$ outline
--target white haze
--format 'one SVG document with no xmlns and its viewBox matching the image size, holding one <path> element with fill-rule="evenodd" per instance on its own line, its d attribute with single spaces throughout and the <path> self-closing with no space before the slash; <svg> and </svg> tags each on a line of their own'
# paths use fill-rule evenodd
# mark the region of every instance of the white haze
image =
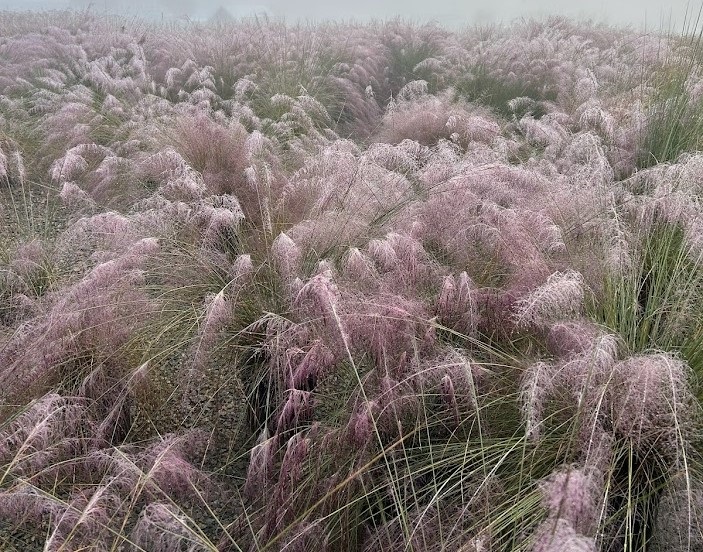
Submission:
<svg viewBox="0 0 703 552">
<path fill-rule="evenodd" d="M 290 21 L 302 20 L 347 19 L 365 20 L 373 18 L 384 19 L 398 16 L 420 22 L 433 20 L 448 26 L 459 27 L 467 24 L 507 22 L 517 18 L 562 15 L 579 19 L 590 19 L 600 22 L 653 29 L 666 28 L 679 28 L 686 22 L 695 19 L 700 7 L 700 0 L 690 2 L 683 0 L 668 1 L 658 0 L 603 0 L 580 1 L 566 0 L 423 0 L 328 0 L 74 0 L 0 0 L 0 9 L 23 10 L 61 9 L 69 7 L 83 9 L 88 6 L 96 13 L 116 13 L 126 16 L 140 16 L 159 19 L 185 18 L 195 20 L 207 20 L 223 6 L 234 18 L 265 14 L 271 17 L 280 17 Z"/>
</svg>

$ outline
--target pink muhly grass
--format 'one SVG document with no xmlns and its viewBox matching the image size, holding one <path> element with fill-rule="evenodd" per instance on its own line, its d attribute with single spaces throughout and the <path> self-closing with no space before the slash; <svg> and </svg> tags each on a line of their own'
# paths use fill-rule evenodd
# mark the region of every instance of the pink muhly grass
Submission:
<svg viewBox="0 0 703 552">
<path fill-rule="evenodd" d="M 249 282 L 254 274 L 255 268 L 250 254 L 242 254 L 237 256 L 237 257 L 228 271 L 227 275 L 231 284 L 238 287 L 244 285 Z"/>
<path fill-rule="evenodd" d="M 91 127 L 89 123 L 95 116 L 93 110 L 81 101 L 72 101 L 65 104 L 57 110 L 54 107 L 51 112 L 46 115 L 46 119 L 43 122 L 43 126 L 47 134 L 47 139 L 50 144 L 59 144 L 63 147 L 89 142 Z"/>
<path fill-rule="evenodd" d="M 271 248 L 271 253 L 274 264 L 279 273 L 285 282 L 290 284 L 299 273 L 301 268 L 302 254 L 300 249 L 287 234 L 281 232 L 273 242 Z"/>
<path fill-rule="evenodd" d="M 68 181 L 75 181 L 85 174 L 91 165 L 96 166 L 105 159 L 109 157 L 114 157 L 114 153 L 109 149 L 103 146 L 93 143 L 83 143 L 69 149 L 63 157 L 54 162 L 51 168 L 50 173 L 52 180 L 58 183 L 62 183 Z"/>
<path fill-rule="evenodd" d="M 85 209 L 90 212 L 95 210 L 97 206 L 96 202 L 91 198 L 89 194 L 82 189 L 74 182 L 65 182 L 62 187 L 59 196 L 64 205 L 73 210 L 78 210 Z"/>
<path fill-rule="evenodd" d="M 11 153 L 10 158 L 12 164 L 11 179 L 16 185 L 23 186 L 27 179 L 27 172 L 21 151 L 17 150 Z M 7 165 L 5 169 L 6 173 L 5 177 L 7 177 L 7 172 L 8 168 Z M 0 166 L 0 171 L 3 169 Z M 1 174 L 0 178 L 2 178 Z"/>
<path fill-rule="evenodd" d="M 213 248 L 221 247 L 229 232 L 235 230 L 243 218 L 241 212 L 237 213 L 229 209 L 228 208 L 207 208 L 203 214 L 207 220 L 203 234 L 203 246 Z"/>
<path fill-rule="evenodd" d="M 289 389 L 287 398 L 280 409 L 276 424 L 276 434 L 282 434 L 289 430 L 295 429 L 312 417 L 314 404 L 312 393 L 310 392 L 297 389 Z"/>
<path fill-rule="evenodd" d="M 549 364 L 542 362 L 538 362 L 531 365 L 524 373 L 521 383 L 521 393 L 522 411 L 526 426 L 526 434 L 529 439 L 535 440 L 539 440 L 541 436 L 541 426 L 543 421 L 545 404 L 547 397 L 551 391 L 554 368 Z"/>
<path fill-rule="evenodd" d="M 615 120 L 611 113 L 598 104 L 598 100 L 591 100 L 582 105 L 578 110 L 576 114 L 580 112 L 579 119 L 579 124 L 582 128 L 599 132 L 607 141 L 612 141 L 615 134 Z"/>
<path fill-rule="evenodd" d="M 256 445 L 251 449 L 249 465 L 247 469 L 246 481 L 244 487 L 244 494 L 251 499 L 264 498 L 268 497 L 268 492 L 274 473 L 274 468 L 275 456 L 279 447 L 280 439 L 279 435 L 269 436 L 268 430 L 264 429 L 259 436 Z"/>
<path fill-rule="evenodd" d="M 428 552 L 440 552 L 448 548 L 468 552 L 486 552 L 491 549 L 489 537 L 485 534 L 477 535 L 472 531 L 467 530 L 473 513 L 469 505 L 457 505 L 440 502 L 427 506 L 423 504 L 411 504 L 403 515 L 391 518 L 368 534 L 363 552 L 400 552 L 406 550 L 422 550 Z"/>
<path fill-rule="evenodd" d="M 103 101 L 101 109 L 106 115 L 111 116 L 122 117 L 126 115 L 122 102 L 114 96 L 112 94 L 108 94 Z"/>
<path fill-rule="evenodd" d="M 394 251 L 397 262 L 395 269 L 394 280 L 405 287 L 420 286 L 429 282 L 429 278 L 432 273 L 432 267 L 427 253 L 419 240 L 412 236 L 398 233 L 389 233 L 386 237 L 386 241 L 390 244 Z"/>
<path fill-rule="evenodd" d="M 566 272 L 556 272 L 549 276 L 548 281 L 531 292 L 517 302 L 515 317 L 518 323 L 524 325 L 530 324 L 538 326 L 545 326 L 555 319 L 564 318 L 579 311 L 582 307 L 585 293 L 582 274 L 570 270 Z"/>
<path fill-rule="evenodd" d="M 703 489 L 699 481 L 693 481 L 688 473 L 681 473 L 672 478 L 663 493 L 658 506 L 657 517 L 655 525 L 656 531 L 653 536 L 652 543 L 656 550 L 671 552 L 682 550 L 699 550 L 703 548 Z"/>
<path fill-rule="evenodd" d="M 99 365 L 83 379 L 78 389 L 78 395 L 90 400 L 90 413 L 98 419 L 94 434 L 96 439 L 116 445 L 122 442 L 130 429 L 129 401 L 130 387 L 122 381 L 111 374 L 111 366 Z"/>
<path fill-rule="evenodd" d="M 224 289 L 221 289 L 218 293 L 212 294 L 205 298 L 205 318 L 203 322 L 203 337 L 212 331 L 216 331 L 229 321 L 232 314 L 232 306 L 225 296 Z"/>
<path fill-rule="evenodd" d="M 454 423 L 457 428 L 460 424 L 461 420 L 457 400 L 456 393 L 453 381 L 450 375 L 446 374 L 441 381 L 441 391 L 442 401 L 452 410 L 452 414 L 454 418 Z"/>
<path fill-rule="evenodd" d="M 192 526 L 192 522 L 186 514 L 171 503 L 164 503 L 154 502 L 149 504 L 142 510 L 136 523 L 130 534 L 130 541 L 142 549 L 152 552 L 170 552 L 176 550 L 186 550 L 194 552 L 198 552 L 212 549 L 212 545 L 208 543 L 199 530 Z"/>
<path fill-rule="evenodd" d="M 369 444 L 375 440 L 376 424 L 374 417 L 379 408 L 376 401 L 362 401 L 354 410 L 347 425 L 346 431 L 347 437 L 352 445 L 363 451 Z"/>
<path fill-rule="evenodd" d="M 326 552 L 331 549 L 327 546 L 321 520 L 317 520 L 313 522 L 303 522 L 296 525 L 292 528 L 288 530 L 286 539 L 287 541 L 283 549 L 287 552 L 307 552 L 311 550 L 315 550 L 321 552 Z"/>
<path fill-rule="evenodd" d="M 192 431 L 181 435 L 167 435 L 154 443 L 150 444 L 148 448 L 135 456 L 116 459 L 116 463 L 122 470 L 122 483 L 135 490 L 144 490 L 149 496 L 158 497 L 166 495 L 172 499 L 190 500 L 200 495 L 207 497 L 213 493 L 219 493 L 209 476 L 197 467 L 210 437 L 202 431 Z"/>
<path fill-rule="evenodd" d="M 344 213 L 347 221 L 355 221 L 355 227 L 360 224 L 367 225 L 376 218 L 385 216 L 388 212 L 389 206 L 396 206 L 411 198 L 413 194 L 412 187 L 405 175 L 386 169 L 376 153 L 373 159 L 359 153 L 357 146 L 338 141 L 311 160 L 293 176 L 284 191 L 277 210 L 287 212 L 288 216 L 304 220 L 315 218 L 317 220 L 326 213 Z"/>
<path fill-rule="evenodd" d="M 319 252 L 333 251 L 342 245 L 356 242 L 368 232 L 368 226 L 359 218 L 358 213 L 352 211 L 348 213 L 342 213 L 334 211 L 324 212 L 314 218 L 307 219 L 288 229 L 287 233 L 290 238 L 304 250 Z"/>
<path fill-rule="evenodd" d="M 307 458 L 312 443 L 310 438 L 304 437 L 302 433 L 298 432 L 289 439 L 287 444 L 285 453 L 281 463 L 279 482 L 283 487 L 287 487 L 288 492 L 294 492 L 296 484 L 299 480 L 303 472 L 304 464 Z"/>
<path fill-rule="evenodd" d="M 455 331 L 467 336 L 474 336 L 477 327 L 478 311 L 476 301 L 472 293 L 475 286 L 471 279 L 466 272 L 462 272 L 456 280 L 453 275 L 445 277 L 436 305 L 436 313 L 441 324 Z"/>
<path fill-rule="evenodd" d="M 689 415 L 692 398 L 687 384 L 690 370 L 685 362 L 669 353 L 655 353 L 651 354 L 635 356 L 616 364 L 613 368 L 613 380 L 609 388 L 613 411 L 613 425 L 616 432 L 620 435 L 631 440 L 637 449 L 646 450 L 652 446 L 662 453 L 667 454 L 672 453 L 678 459 L 678 452 L 684 444 L 680 441 L 689 434 Z"/>
<path fill-rule="evenodd" d="M 547 334 L 546 343 L 547 347 L 552 354 L 558 357 L 564 358 L 584 352 L 592 345 L 595 339 L 600 333 L 598 326 L 585 320 L 568 320 L 554 323 L 550 327 Z"/>
<path fill-rule="evenodd" d="M 334 324 L 335 317 L 334 310 L 339 301 L 339 290 L 334 280 L 331 270 L 327 270 L 309 279 L 297 293 L 295 299 L 294 304 L 315 319 L 321 317 L 325 323 Z"/>
<path fill-rule="evenodd" d="M 131 172 L 132 166 L 131 161 L 113 154 L 110 154 L 102 159 L 94 170 L 90 172 L 86 179 L 85 188 L 95 199 L 105 204 L 109 204 L 112 199 L 116 199 L 120 195 L 115 193 L 121 186 L 127 186 L 121 193 L 127 195 L 140 193 L 139 189 L 135 187 L 130 189 Z M 132 202 L 131 198 L 126 200 Z"/>
<path fill-rule="evenodd" d="M 67 547 L 95 546 L 101 544 L 107 547 L 113 535 L 113 520 L 123 511 L 123 503 L 121 498 L 115 495 L 109 487 L 99 486 L 92 491 L 75 493 L 60 516 L 54 522 L 54 527 L 45 544 L 45 551 L 56 551 L 63 550 Z"/>
<path fill-rule="evenodd" d="M 501 339 L 510 339 L 518 329 L 516 322 L 515 312 L 517 299 L 515 293 L 493 288 L 475 289 L 472 295 L 475 299 L 479 315 L 477 322 L 477 327 L 480 332 L 488 335 L 492 335 Z"/>
<path fill-rule="evenodd" d="M 303 354 L 302 359 L 290 368 L 289 379 L 289 388 L 293 388 L 297 389 L 310 391 L 316 386 L 318 381 L 332 369 L 335 361 L 335 356 L 329 348 L 320 340 L 316 340 L 307 352 Z"/>
<path fill-rule="evenodd" d="M 19 245 L 10 260 L 10 268 L 16 275 L 25 280 L 29 280 L 34 272 L 41 269 L 47 257 L 47 253 L 42 242 L 36 238 Z"/>
<path fill-rule="evenodd" d="M 88 167 L 88 163 L 80 154 L 69 151 L 63 158 L 59 159 L 52 165 L 50 174 L 52 181 L 59 183 L 75 180 L 84 174 Z"/>
<path fill-rule="evenodd" d="M 245 169 L 243 174 L 247 184 L 246 191 L 237 190 L 247 219 L 262 227 L 269 234 L 273 234 L 273 212 L 271 204 L 272 189 L 275 177 L 266 163 L 261 163 L 260 166 L 250 166 Z M 250 203 L 255 205 L 247 207 Z"/>
<path fill-rule="evenodd" d="M 533 110 L 536 106 L 536 101 L 528 96 L 520 96 L 514 98 L 510 100 L 507 104 L 509 108 L 512 112 L 523 111 L 529 111 Z"/>
<path fill-rule="evenodd" d="M 238 189 L 243 191 L 244 171 L 249 164 L 249 157 L 246 150 L 246 142 L 247 132 L 237 120 L 225 125 L 199 113 L 194 116 L 182 114 L 175 120 L 173 141 L 176 149 L 187 160 L 189 165 L 201 174 L 208 191 L 214 194 L 236 193 Z M 250 204 L 250 198 L 241 194 L 237 194 L 247 218 L 252 218 L 250 210 L 254 206 Z"/>
<path fill-rule="evenodd" d="M 159 187 L 159 192 L 166 198 L 177 201 L 192 201 L 200 199 L 206 193 L 206 188 L 201 176 L 190 168 L 170 177 Z"/>
<path fill-rule="evenodd" d="M 370 144 L 364 154 L 364 159 L 369 159 L 390 171 L 406 174 L 418 170 L 423 162 L 431 158 L 431 149 L 419 143 L 412 140 L 404 140 L 398 144 L 393 145 L 385 143 Z"/>
<path fill-rule="evenodd" d="M 557 519 L 549 519 L 543 522 L 538 528 L 532 538 L 532 545 L 529 552 L 596 552 L 597 550 L 594 537 L 587 537 L 578 533 L 570 523 L 566 520 L 559 518 Z"/>
<path fill-rule="evenodd" d="M 404 355 L 413 355 L 418 351 L 423 351 L 432 347 L 435 342 L 432 325 L 429 321 L 431 317 L 426 311 L 422 302 L 398 295 L 380 294 L 367 299 L 356 299 L 346 304 L 344 319 L 347 332 L 353 346 L 370 353 L 377 366 L 381 368 L 393 370 L 404 367 L 400 362 Z"/>
<path fill-rule="evenodd" d="M 198 333 L 195 351 L 193 357 L 193 368 L 197 371 L 203 370 L 214 345 L 216 343 L 219 333 L 231 319 L 233 307 L 229 299 L 225 297 L 224 289 L 215 294 L 210 294 L 205 299 L 205 312 Z"/>
<path fill-rule="evenodd" d="M 453 179 L 454 174 L 451 168 L 458 164 L 456 160 L 444 160 L 440 158 L 426 167 L 427 174 L 423 173 L 421 177 L 423 181 L 429 180 L 426 185 L 433 188 L 433 193 L 423 202 L 412 206 L 415 219 L 422 223 L 424 227 L 423 240 L 439 244 L 456 259 L 469 258 L 466 250 L 469 246 L 467 231 L 471 226 L 477 223 L 476 214 L 482 201 L 478 197 L 462 179 L 457 178 Z M 455 206 L 459 203 L 464 206 L 460 211 L 456 212 Z M 437 174 L 441 170 L 450 173 L 443 176 Z"/>
<path fill-rule="evenodd" d="M 9 183 L 8 160 L 6 154 L 0 148 L 0 179 L 4 180 Z"/>
<path fill-rule="evenodd" d="M 226 236 L 228 231 L 235 230 L 244 219 L 244 214 L 235 196 L 227 194 L 216 196 L 210 196 L 199 201 L 195 207 L 192 221 L 202 229 L 203 237 L 203 246 L 208 247 L 217 247 L 222 239 Z"/>
<path fill-rule="evenodd" d="M 508 231 L 514 226 L 527 226 L 527 233 L 518 229 L 514 230 L 516 239 L 524 242 L 526 238 L 531 238 L 541 246 L 541 240 L 535 239 L 551 221 L 546 215 L 541 213 L 545 205 L 534 202 L 535 198 L 547 193 L 553 194 L 553 184 L 537 170 L 512 166 L 502 161 L 491 161 L 490 162 L 474 163 L 464 168 L 459 162 L 457 169 L 459 173 L 451 182 L 454 187 L 464 188 L 481 198 L 483 207 L 478 214 L 478 220 Z M 509 239 L 507 245 L 511 245 Z"/>
<path fill-rule="evenodd" d="M 503 271 L 508 271 L 509 279 L 506 285 L 509 290 L 518 293 L 523 293 L 534 288 L 538 282 L 544 281 L 550 273 L 549 258 L 554 248 L 560 249 L 563 245 L 559 229 L 547 217 L 523 210 L 500 208 L 497 204 L 483 203 L 480 216 L 472 221 L 464 231 L 464 235 L 469 238 L 483 250 L 492 253 L 494 263 L 499 263 Z"/>
<path fill-rule="evenodd" d="M 288 440 L 285 453 L 282 460 L 277 484 L 273 492 L 273 500 L 269 506 L 266 527 L 266 532 L 269 537 L 274 536 L 287 527 L 295 518 L 295 502 L 299 494 L 299 490 L 307 487 L 299 485 L 304 473 L 312 443 L 311 439 L 303 436 L 301 432 L 297 432 Z"/>
<path fill-rule="evenodd" d="M 595 423 L 590 427 L 584 425 L 576 438 L 580 441 L 578 447 L 580 453 L 579 457 L 586 473 L 594 475 L 600 486 L 600 490 L 603 491 L 602 482 L 602 474 L 606 474 L 612 468 L 614 460 L 616 448 L 616 438 L 609 429 L 604 429 L 600 423 Z"/>
<path fill-rule="evenodd" d="M 60 237 L 56 248 L 63 254 L 71 255 L 77 249 L 91 247 L 99 252 L 121 252 L 133 246 L 143 236 L 132 218 L 113 211 L 107 211 L 88 216 L 84 216 L 74 222 Z"/>
<path fill-rule="evenodd" d="M 545 213 L 536 211 L 520 211 L 512 215 L 516 220 L 512 223 L 521 225 L 525 234 L 532 243 L 543 253 L 548 255 L 565 251 L 564 236 L 562 229 L 555 221 L 552 217 Z"/>
<path fill-rule="evenodd" d="M 33 385 L 39 385 L 51 380 L 56 370 L 63 362 L 86 354 L 103 355 L 109 350 L 112 355 L 127 342 L 136 324 L 150 311 L 151 303 L 139 288 L 143 283 L 144 274 L 141 268 L 147 256 L 152 255 L 160 248 L 156 239 L 143 239 L 131 244 L 116 258 L 98 265 L 80 280 L 60 293 L 52 294 L 49 298 L 46 312 L 33 322 L 27 332 L 16 336 L 10 346 L 0 352 L 0 358 L 15 368 L 0 374 L 0 379 L 8 392 L 23 393 Z"/>
<path fill-rule="evenodd" d="M 540 427 L 543 422 L 547 400 L 558 391 L 570 395 L 578 408 L 579 422 L 584 431 L 591 430 L 596 419 L 607 404 L 603 404 L 602 394 L 604 385 L 609 381 L 611 372 L 616 362 L 619 346 L 618 340 L 612 335 L 604 335 L 595 338 L 590 346 L 582 352 L 569 357 L 564 361 L 552 364 L 541 362 L 534 363 L 524 372 L 521 385 L 523 416 L 526 422 L 526 430 L 528 437 L 535 439 L 540 438 Z"/>
<path fill-rule="evenodd" d="M 258 85 L 250 79 L 246 78 L 241 78 L 236 81 L 234 88 L 235 98 L 239 101 L 243 101 L 250 92 L 254 92 L 258 89 Z"/>
<path fill-rule="evenodd" d="M 49 393 L 29 405 L 27 409 L 14 419 L 0 434 L 0 461 L 4 467 L 1 481 L 11 473 L 23 473 L 30 476 L 46 467 L 53 462 L 57 462 L 73 456 L 79 456 L 87 451 L 92 437 L 90 424 L 86 425 L 87 405 L 85 401 L 75 398 L 66 398 L 57 394 Z"/>
<path fill-rule="evenodd" d="M 392 244 L 389 240 L 384 240 L 374 239 L 369 242 L 368 249 L 370 257 L 374 260 L 381 270 L 386 271 L 393 270 L 399 263 L 396 252 Z"/>
<path fill-rule="evenodd" d="M 604 384 L 611 376 L 611 371 L 618 358 L 620 343 L 616 335 L 610 334 L 602 334 L 595 337 L 589 346 L 581 352 L 573 355 L 559 364 L 558 377 L 561 385 L 578 394 L 580 401 L 582 395 L 590 386 Z"/>
<path fill-rule="evenodd" d="M 612 371 L 619 355 L 620 343 L 616 336 L 606 333 L 595 338 L 591 346 L 582 352 L 574 355 L 557 366 L 558 370 L 552 381 L 552 392 L 570 395 L 576 409 L 577 435 L 575 444 L 578 451 L 587 457 L 591 463 L 602 464 L 610 454 L 609 442 L 603 432 L 603 420 L 609 417 L 609 403 L 606 390 L 612 379 Z"/>
<path fill-rule="evenodd" d="M 457 425 L 466 417 L 478 413 L 479 409 L 478 401 L 484 377 L 481 367 L 466 356 L 466 354 L 459 350 L 453 349 L 437 359 L 430 361 L 431 368 L 422 377 L 427 378 L 428 382 L 434 385 L 434 381 L 441 375 L 439 386 L 442 402 L 451 409 Z"/>
<path fill-rule="evenodd" d="M 403 90 L 408 92 L 403 96 L 399 96 L 399 102 L 390 105 L 383 119 L 381 127 L 377 137 L 377 141 L 396 144 L 408 139 L 415 141 L 427 146 L 432 146 L 442 139 L 448 139 L 452 132 L 447 125 L 450 115 L 450 100 L 449 95 L 445 93 L 441 96 L 429 95 L 425 93 L 427 83 L 423 81 L 414 81 L 407 84 Z"/>
<path fill-rule="evenodd" d="M 2 512 L 4 522 L 19 527 L 30 522 L 39 527 L 45 526 L 50 519 L 59 519 L 65 510 L 65 506 L 42 491 L 34 485 L 20 481 L 9 487 L 0 491 L 0 512 Z"/>
<path fill-rule="evenodd" d="M 344 277 L 360 285 L 370 285 L 378 279 L 378 274 L 370 258 L 356 247 L 352 247 L 347 252 L 343 260 L 343 268 L 342 273 Z"/>
<path fill-rule="evenodd" d="M 539 485 L 543 496 L 543 503 L 549 511 L 549 516 L 554 519 L 563 519 L 569 522 L 578 533 L 585 535 L 594 535 L 601 509 L 600 498 L 601 486 L 597 480 L 595 473 L 577 469 L 568 468 L 554 473 Z"/>
<path fill-rule="evenodd" d="M 538 120 L 526 115 L 519 121 L 518 126 L 530 143 L 545 148 L 545 156 L 549 159 L 555 159 L 564 146 L 568 136 L 568 131 L 557 121 L 553 118 L 543 118 Z"/>
<path fill-rule="evenodd" d="M 165 148 L 142 159 L 139 165 L 139 169 L 138 173 L 144 178 L 157 178 L 166 180 L 169 177 L 177 176 L 192 169 L 182 155 L 172 148 Z"/>
<path fill-rule="evenodd" d="M 301 349 L 309 343 L 311 338 L 309 324 L 297 324 L 286 318 L 273 315 L 264 315 L 250 327 L 252 331 L 263 331 L 265 335 L 265 350 L 270 359 L 271 370 L 277 375 L 277 382 L 283 385 L 288 372 L 287 365 L 292 351 Z"/>
<path fill-rule="evenodd" d="M 160 183 L 159 192 L 169 199 L 191 201 L 199 199 L 205 195 L 206 188 L 201 175 L 191 167 L 188 163 L 179 153 L 172 149 L 165 149 L 142 160 L 139 166 L 137 174 L 144 180 L 152 180 Z"/>
<path fill-rule="evenodd" d="M 446 125 L 449 131 L 458 135 L 463 143 L 474 142 L 482 142 L 490 145 L 500 134 L 500 127 L 495 121 L 491 120 L 486 116 L 476 114 L 470 115 L 449 115 Z"/>
<path fill-rule="evenodd" d="M 23 293 L 13 293 L 9 301 L 9 305 L 15 315 L 17 320 L 26 320 L 38 316 L 40 309 L 40 301 Z"/>
<path fill-rule="evenodd" d="M 558 164 L 563 173 L 584 183 L 589 182 L 594 186 L 601 187 L 613 184 L 614 172 L 602 147 L 600 137 L 590 132 L 586 132 L 573 137 L 571 141 L 560 157 Z"/>
<path fill-rule="evenodd" d="M 378 430 L 382 437 L 392 439 L 403 435 L 409 428 L 414 427 L 417 419 L 420 414 L 420 407 L 417 395 L 409 384 L 397 380 L 387 375 L 381 378 L 379 384 L 380 393 L 376 401 L 378 409 L 375 415 L 375 420 Z"/>
</svg>

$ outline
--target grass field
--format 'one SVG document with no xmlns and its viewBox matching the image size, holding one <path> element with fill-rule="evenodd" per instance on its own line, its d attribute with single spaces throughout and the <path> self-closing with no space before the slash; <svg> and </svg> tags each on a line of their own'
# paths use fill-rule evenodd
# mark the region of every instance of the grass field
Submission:
<svg viewBox="0 0 703 552">
<path fill-rule="evenodd" d="M 646 33 L 555 18 L 459 31 L 401 21 L 296 25 L 257 19 L 232 23 L 157 25 L 80 13 L 0 14 L 0 551 L 243 551 L 670 552 L 703 550 L 703 66 L 703 39 L 698 33 Z"/>
</svg>

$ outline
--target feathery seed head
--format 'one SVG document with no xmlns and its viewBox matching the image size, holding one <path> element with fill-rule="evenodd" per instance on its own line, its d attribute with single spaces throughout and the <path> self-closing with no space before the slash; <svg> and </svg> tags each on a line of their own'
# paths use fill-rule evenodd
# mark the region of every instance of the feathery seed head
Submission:
<svg viewBox="0 0 703 552">
<path fill-rule="evenodd" d="M 546 283 L 531 292 L 517 302 L 515 317 L 518 323 L 524 325 L 531 324 L 539 326 L 544 326 L 554 319 L 564 318 L 581 309 L 585 293 L 582 275 L 576 271 L 570 270 L 566 272 L 556 272 L 549 276 Z"/>
<path fill-rule="evenodd" d="M 577 532 L 584 535 L 592 535 L 595 531 L 600 508 L 599 499 L 600 491 L 599 484 L 593 472 L 587 473 L 583 469 L 567 468 L 554 473 L 541 483 L 540 488 L 543 495 L 543 501 L 549 512 L 550 518 L 567 520 Z"/>
</svg>

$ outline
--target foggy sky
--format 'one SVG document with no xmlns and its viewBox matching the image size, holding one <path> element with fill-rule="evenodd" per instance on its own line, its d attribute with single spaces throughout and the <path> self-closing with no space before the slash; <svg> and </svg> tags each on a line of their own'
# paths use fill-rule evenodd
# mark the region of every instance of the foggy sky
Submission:
<svg viewBox="0 0 703 552">
<path fill-rule="evenodd" d="M 686 0 L 582 0 L 330 0 L 62 0 L 0 0 L 0 9 L 59 9 L 69 7 L 84 7 L 90 4 L 96 13 L 110 12 L 128 16 L 139 15 L 152 18 L 171 18 L 186 17 L 197 20 L 207 19 L 222 5 L 237 17 L 263 13 L 291 21 L 302 20 L 391 18 L 398 15 L 417 21 L 437 21 L 450 27 L 476 23 L 508 22 L 516 18 L 560 15 L 621 25 L 643 26 L 652 29 L 681 27 L 690 2 Z M 692 0 L 688 11 L 697 14 L 702 0 Z"/>
</svg>

